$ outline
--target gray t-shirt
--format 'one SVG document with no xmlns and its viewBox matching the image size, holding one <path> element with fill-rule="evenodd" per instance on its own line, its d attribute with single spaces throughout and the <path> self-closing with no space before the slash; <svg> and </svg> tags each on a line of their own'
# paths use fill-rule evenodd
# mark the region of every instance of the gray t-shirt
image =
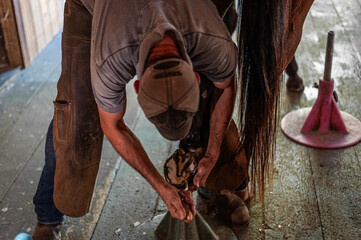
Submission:
<svg viewBox="0 0 361 240">
<path fill-rule="evenodd" d="M 106 112 L 115 113 L 123 109 L 126 102 L 126 90 L 125 86 L 136 74 L 139 80 L 143 72 L 146 59 L 152 46 L 163 39 L 165 31 L 173 31 L 180 42 L 180 48 L 181 54 L 196 71 L 202 73 L 209 79 L 216 82 L 221 82 L 233 76 L 237 63 L 237 54 L 236 48 L 226 27 L 219 16 L 216 8 L 211 0 L 103 0 L 96 1 L 91 0 L 81 0 L 93 16 L 91 44 L 91 80 L 95 99 L 99 107 Z"/>
</svg>

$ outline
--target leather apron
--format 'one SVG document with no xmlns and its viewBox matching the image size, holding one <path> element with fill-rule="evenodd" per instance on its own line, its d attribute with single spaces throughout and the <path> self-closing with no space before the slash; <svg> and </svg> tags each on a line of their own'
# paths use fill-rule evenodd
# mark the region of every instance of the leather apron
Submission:
<svg viewBox="0 0 361 240">
<path fill-rule="evenodd" d="M 97 106 L 94 99 L 91 86 L 90 71 L 90 42 L 92 17 L 85 7 L 79 1 L 73 0 L 67 0 L 65 5 L 64 16 L 64 25 L 62 37 L 62 72 L 57 87 L 58 92 L 54 105 L 54 116 L 53 137 L 56 159 L 56 168 L 54 180 L 54 202 L 57 208 L 64 214 L 73 217 L 81 217 L 89 211 L 93 192 L 100 162 L 103 137 L 98 114 Z"/>
</svg>

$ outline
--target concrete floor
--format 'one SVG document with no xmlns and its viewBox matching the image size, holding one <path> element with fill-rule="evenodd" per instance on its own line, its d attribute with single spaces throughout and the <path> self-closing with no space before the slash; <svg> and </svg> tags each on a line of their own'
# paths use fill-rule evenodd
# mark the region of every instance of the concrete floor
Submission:
<svg viewBox="0 0 361 240">
<path fill-rule="evenodd" d="M 238 239 L 361 239 L 361 144 L 341 150 L 322 150 L 305 147 L 292 142 L 279 131 L 273 182 L 269 185 L 263 202 L 254 203 L 250 209 L 251 218 L 249 228 L 235 229 Z M 0 239 L 12 239 L 20 232 L 32 232 L 36 223 L 32 200 L 43 165 L 45 134 L 53 112 L 52 102 L 56 94 L 56 83 L 60 74 L 60 43 L 61 37 L 59 33 L 26 70 L 14 71 L 0 88 Z M 317 90 L 312 87 L 322 74 L 324 61 L 327 31 L 334 30 L 336 34 L 333 73 L 335 88 L 339 95 L 338 107 L 361 120 L 361 0 L 332 0 L 330 1 L 315 1 L 305 23 L 303 37 L 296 56 L 300 68 L 299 75 L 304 79 L 305 91 L 301 95 L 290 94 L 284 89 L 282 93 L 282 116 L 295 109 L 312 106 L 317 96 Z M 63 231 L 64 239 L 152 239 L 152 231 L 161 214 L 166 213 L 166 207 L 160 198 L 145 180 L 125 163 L 112 148 L 108 141 L 105 141 L 100 171 L 94 196 L 91 212 L 82 218 L 75 219 L 67 218 Z M 161 171 L 164 161 L 176 148 L 176 144 L 164 140 L 147 120 L 139 109 L 131 82 L 128 87 L 128 104 L 126 116 L 126 122 L 139 138 L 157 168 Z"/>
</svg>

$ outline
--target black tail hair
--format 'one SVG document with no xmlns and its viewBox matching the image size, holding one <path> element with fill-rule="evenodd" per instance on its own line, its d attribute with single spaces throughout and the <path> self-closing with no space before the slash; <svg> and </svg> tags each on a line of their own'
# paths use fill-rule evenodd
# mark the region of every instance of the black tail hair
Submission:
<svg viewBox="0 0 361 240">
<path fill-rule="evenodd" d="M 279 117 L 281 74 L 284 69 L 292 58 L 301 38 L 303 23 L 314 0 L 237 0 L 239 17 L 238 26 L 238 39 L 239 59 L 238 78 L 239 94 L 238 125 L 242 142 L 251 167 L 250 178 L 253 187 L 260 195 L 260 199 L 263 199 L 267 179 L 270 179 L 270 172 L 276 150 L 276 136 Z"/>
<path fill-rule="evenodd" d="M 277 1 L 253 0 L 252 1 L 246 0 L 244 1 L 238 0 L 239 11 L 238 43 L 239 53 L 239 62 L 238 75 L 240 80 L 239 87 L 239 95 L 240 99 L 238 124 L 240 132 L 241 139 L 251 166 L 250 177 L 253 189 L 257 191 L 260 195 L 260 199 L 263 199 L 265 188 L 266 180 L 270 178 L 270 165 L 275 156 L 276 144 L 276 132 L 279 115 L 280 83 L 280 73 L 276 73 L 277 66 L 275 45 L 271 43 L 273 35 L 277 34 L 277 29 L 273 24 L 280 24 L 275 17 L 277 9 L 272 3 Z"/>
</svg>

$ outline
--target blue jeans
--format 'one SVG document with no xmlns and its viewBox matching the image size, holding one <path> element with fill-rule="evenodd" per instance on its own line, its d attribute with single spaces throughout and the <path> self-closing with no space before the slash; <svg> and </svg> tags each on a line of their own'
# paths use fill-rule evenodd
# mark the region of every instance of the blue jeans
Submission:
<svg viewBox="0 0 361 240">
<path fill-rule="evenodd" d="M 64 220 L 64 216 L 56 207 L 53 201 L 54 182 L 54 178 L 56 163 L 54 147 L 53 142 L 53 121 L 51 121 L 48 130 L 46 139 L 45 150 L 45 163 L 38 185 L 36 193 L 33 199 L 33 202 L 35 206 L 35 211 L 37 215 L 38 222 L 44 224 L 56 224 L 60 223 Z"/>
</svg>

